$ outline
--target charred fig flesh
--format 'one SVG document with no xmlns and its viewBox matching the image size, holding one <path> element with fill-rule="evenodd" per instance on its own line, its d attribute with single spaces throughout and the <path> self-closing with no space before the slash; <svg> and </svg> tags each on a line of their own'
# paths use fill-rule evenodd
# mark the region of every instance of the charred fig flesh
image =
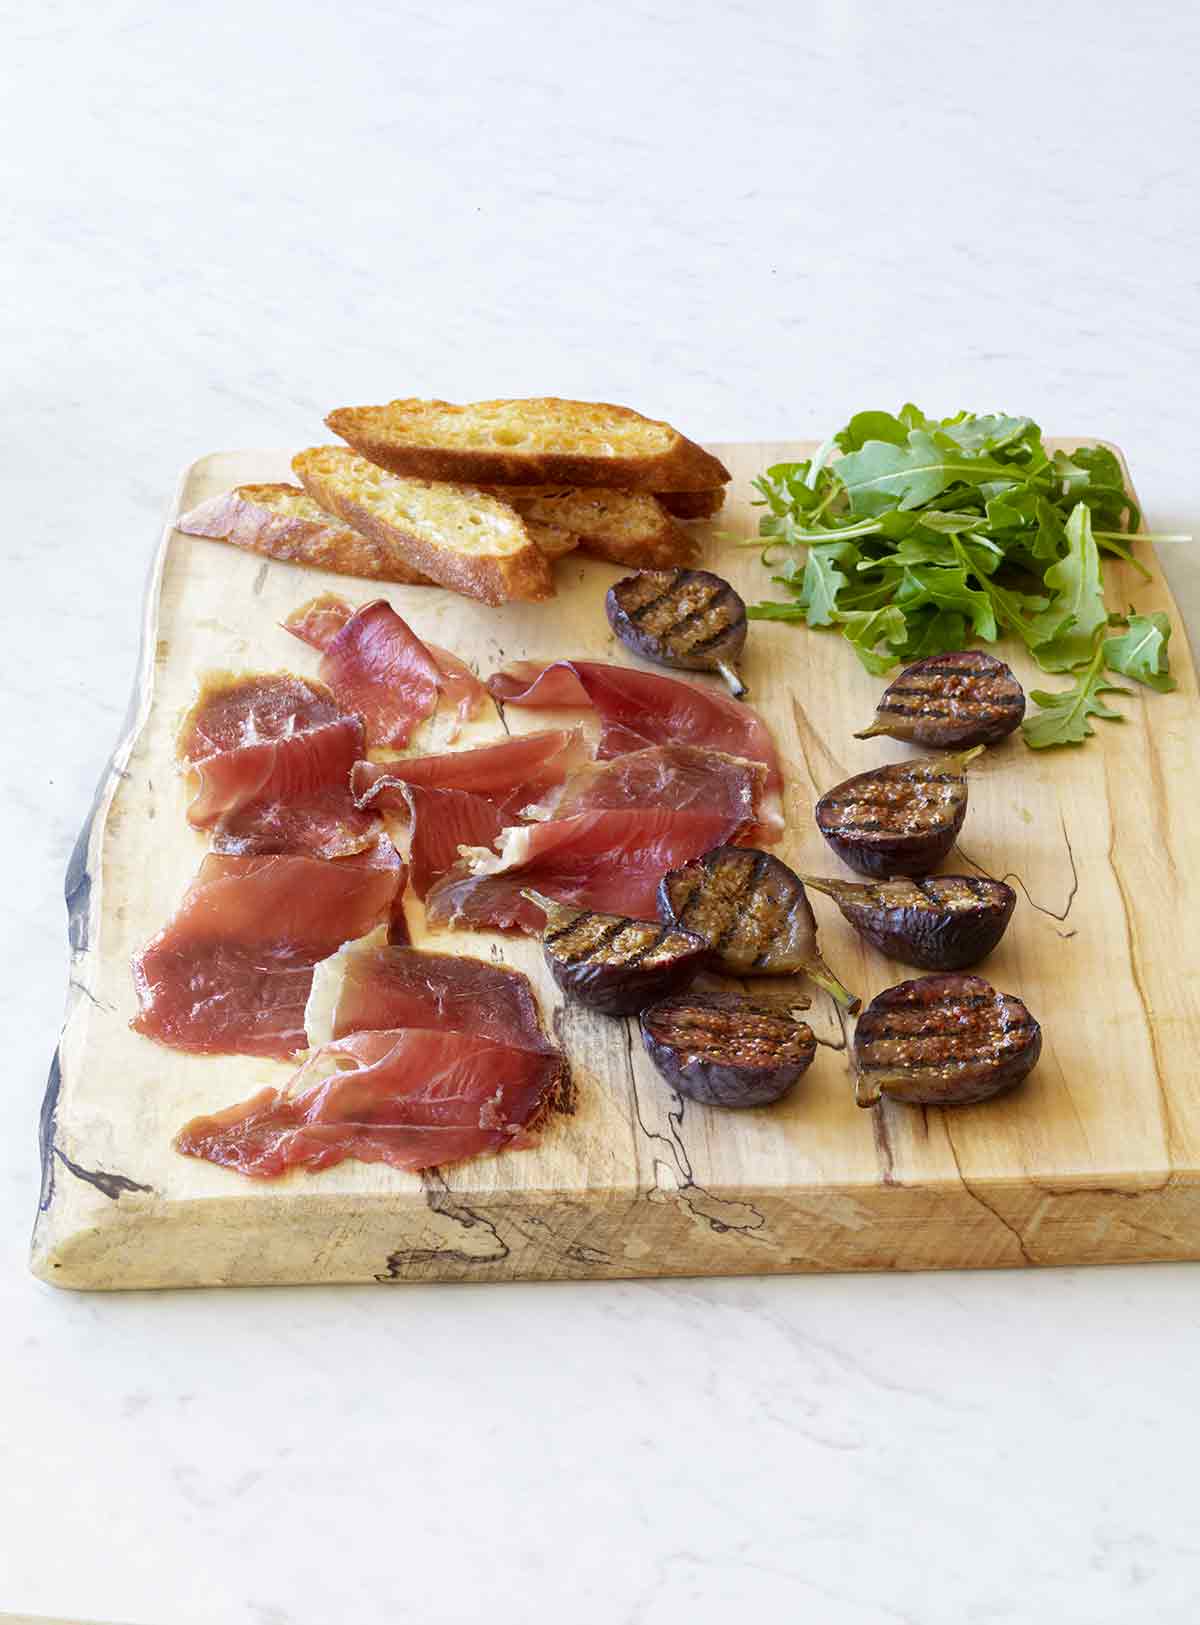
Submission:
<svg viewBox="0 0 1200 1625">
<path fill-rule="evenodd" d="M 934 876 L 917 880 L 901 878 L 862 883 L 805 876 L 803 884 L 831 896 L 848 922 L 882 953 L 899 962 L 932 971 L 960 970 L 979 962 L 995 947 L 1003 935 L 1016 902 L 1016 892 L 1004 882 L 972 876 Z"/>
<path fill-rule="evenodd" d="M 710 948 L 704 937 L 683 928 L 579 909 L 530 890 L 522 893 L 546 913 L 546 923 L 542 938 L 546 962 L 560 988 L 578 1002 L 610 1016 L 635 1014 L 654 1002 L 686 988 L 710 959 Z"/>
<path fill-rule="evenodd" d="M 640 1023 L 644 1046 L 661 1075 L 681 1094 L 706 1105 L 737 1108 L 769 1104 L 782 1098 L 811 1064 L 817 1044 L 811 1028 L 782 1009 L 751 1000 L 737 993 L 686 993 L 655 1004 L 642 1012 Z"/>
<path fill-rule="evenodd" d="M 882 1096 L 913 1105 L 953 1106 L 978 1102 L 1017 1086 L 1035 1066 L 1042 1048 L 1041 1028 L 1023 1003 L 1014 996 L 1000 993 L 982 978 L 966 975 L 933 975 L 901 983 L 877 995 L 858 1020 L 853 1049 L 857 1077 L 856 1100 L 863 1108 L 876 1104 Z"/>
<path fill-rule="evenodd" d="M 880 735 L 923 746 L 946 749 L 995 744 L 1017 728 L 1022 719 L 1026 705 L 1024 692 L 1008 665 L 981 651 L 963 650 L 930 657 L 908 666 L 888 687 L 877 706 L 875 723 L 855 736 L 860 739 Z"/>
<path fill-rule="evenodd" d="M 853 776 L 825 793 L 815 805 L 816 824 L 835 853 L 851 868 L 874 879 L 897 875 L 924 876 L 938 866 L 948 854 L 964 822 L 968 797 L 965 767 L 982 751 L 982 746 L 960 754 L 894 763 Z"/>
<path fill-rule="evenodd" d="M 620 641 L 641 657 L 669 668 L 720 672 L 735 697 L 743 698 L 748 693 L 735 668 L 747 636 L 746 604 L 726 580 L 708 571 L 677 568 L 639 571 L 618 580 L 607 592 L 605 606 L 610 626 Z"/>
<path fill-rule="evenodd" d="M 846 1010 L 856 1010 L 861 1002 L 847 991 L 823 960 L 818 949 L 815 918 L 799 877 L 787 865 L 764 851 L 747 847 L 721 846 L 666 874 L 659 886 L 658 902 L 660 918 L 700 934 L 710 945 L 722 969 L 731 976 L 803 974 L 830 993 Z"/>
</svg>

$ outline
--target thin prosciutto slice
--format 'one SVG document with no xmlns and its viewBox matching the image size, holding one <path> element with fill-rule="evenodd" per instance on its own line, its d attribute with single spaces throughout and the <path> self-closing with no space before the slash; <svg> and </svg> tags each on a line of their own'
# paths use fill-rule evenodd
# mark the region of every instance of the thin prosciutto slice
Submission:
<svg viewBox="0 0 1200 1625">
<path fill-rule="evenodd" d="M 589 661 L 560 660 L 549 664 L 527 661 L 516 661 L 489 679 L 487 688 L 502 705 L 552 710 L 593 708 L 603 721 L 599 754 L 604 759 L 656 745 L 682 744 L 703 747 L 762 763 L 767 772 L 759 825 L 752 835 L 759 841 L 777 841 L 783 830 L 781 803 L 782 775 L 776 750 L 765 722 L 751 707 L 698 685 L 621 666 Z"/>
<path fill-rule="evenodd" d="M 258 1178 L 273 1178 L 300 1166 L 314 1172 L 349 1158 L 415 1171 L 534 1143 L 532 1131 L 555 1103 L 564 1073 L 559 1055 L 515 1047 L 475 1034 L 422 1028 L 357 1032 L 320 1048 L 282 1091 L 266 1088 L 244 1103 L 188 1123 L 176 1139 L 176 1149 Z"/>
<path fill-rule="evenodd" d="M 233 854 L 292 853 L 335 858 L 363 850 L 373 842 L 379 823 L 354 805 L 349 786 L 350 769 L 363 750 L 364 732 L 361 720 L 340 708 L 326 689 L 286 672 L 237 675 L 218 673 L 208 675 L 180 731 L 176 751 L 181 764 L 194 775 L 197 788 L 187 814 L 192 826 L 213 831 L 213 849 Z"/>
<path fill-rule="evenodd" d="M 579 730 L 565 729 L 513 737 L 473 749 L 403 759 L 383 764 L 359 762 L 350 779 L 358 807 L 383 813 L 398 822 L 408 844 L 412 888 L 423 900 L 431 886 L 457 862 L 460 846 L 490 846 L 506 826 L 515 823 L 526 806 L 547 795 L 590 756 L 589 748 Z"/>
<path fill-rule="evenodd" d="M 767 773 L 762 763 L 699 747 L 672 744 L 633 751 L 605 761 L 586 763 L 574 769 L 558 790 L 552 792 L 539 804 L 526 809 L 526 816 L 540 819 L 569 817 L 587 811 L 646 809 L 716 812 L 750 829 L 760 818 Z"/>
<path fill-rule="evenodd" d="M 394 919 L 404 871 L 391 842 L 379 837 L 374 847 L 357 856 L 332 862 L 297 855 L 244 857 L 209 853 L 171 921 L 132 961 L 140 1009 L 132 1024 L 137 1031 L 171 1047 L 204 1054 L 244 1054 L 285 1060 L 306 1046 L 304 1014 L 316 963 L 334 953 L 342 944 Z"/>
<path fill-rule="evenodd" d="M 356 610 L 334 595 L 325 595 L 302 606 L 284 622 L 286 629 L 321 652 L 320 676 L 347 709 L 361 714 L 371 748 L 403 749 L 416 727 L 437 709 L 441 697 L 457 708 L 459 721 L 476 714 L 487 698 L 486 690 L 465 664 L 455 656 L 423 642 L 385 600 L 376 600 Z"/>
<path fill-rule="evenodd" d="M 533 987 L 524 973 L 483 959 L 371 943 L 349 943 L 317 967 L 305 1022 L 310 1048 L 361 1031 L 416 1028 L 469 1033 L 518 1048 L 549 1054 L 558 1052 L 543 1028 Z"/>
<path fill-rule="evenodd" d="M 664 872 L 744 833 L 744 822 L 719 810 L 678 812 L 648 809 L 594 811 L 505 830 L 496 853 L 480 849 L 468 853 L 430 890 L 426 900 L 429 923 L 433 926 L 515 928 L 536 933 L 544 923 L 543 911 L 521 894 L 531 887 L 565 903 L 592 910 L 645 919 L 656 919 L 656 890 Z"/>
</svg>

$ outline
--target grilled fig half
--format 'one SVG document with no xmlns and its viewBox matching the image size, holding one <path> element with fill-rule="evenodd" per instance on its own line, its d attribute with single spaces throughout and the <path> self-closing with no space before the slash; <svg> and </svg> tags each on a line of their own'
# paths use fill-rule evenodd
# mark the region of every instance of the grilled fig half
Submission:
<svg viewBox="0 0 1200 1625">
<path fill-rule="evenodd" d="M 968 975 L 933 975 L 901 983 L 877 995 L 858 1020 L 853 1050 L 857 1078 L 856 1101 L 862 1107 L 872 1106 L 883 1096 L 909 1104 L 945 1106 L 972 1104 L 1018 1085 L 1037 1063 L 1042 1047 L 1041 1027 L 1018 998 L 998 992 L 982 978 Z"/>
<path fill-rule="evenodd" d="M 625 645 L 645 659 L 671 668 L 720 672 L 735 697 L 742 698 L 748 693 L 735 668 L 747 636 L 746 604 L 726 580 L 708 571 L 677 568 L 639 571 L 618 580 L 606 593 L 606 612 L 612 630 Z"/>
<path fill-rule="evenodd" d="M 665 874 L 657 898 L 661 918 L 702 936 L 710 945 L 724 973 L 734 976 L 803 974 L 830 993 L 846 1010 L 856 1010 L 861 1002 L 844 987 L 822 959 L 817 944 L 815 917 L 799 877 L 784 862 L 763 851 L 749 847 L 721 846 Z"/>
<path fill-rule="evenodd" d="M 903 963 L 931 971 L 960 970 L 979 962 L 997 945 L 1006 928 L 1016 902 L 1016 892 L 1004 882 L 972 876 L 936 876 L 919 879 L 901 878 L 862 883 L 805 876 L 803 883 L 832 897 L 849 923 L 882 953 Z"/>
<path fill-rule="evenodd" d="M 734 1108 L 769 1104 L 783 1097 L 812 1062 L 817 1044 L 811 1028 L 785 1011 L 734 993 L 692 993 L 666 999 L 641 1012 L 640 1024 L 645 1049 L 661 1074 L 679 1093 L 706 1105 Z"/>
<path fill-rule="evenodd" d="M 1026 707 L 1024 692 L 1008 665 L 981 651 L 963 650 L 930 657 L 908 666 L 888 687 L 877 706 L 875 723 L 854 736 L 861 739 L 883 734 L 916 745 L 946 749 L 995 744 L 1018 727 Z"/>
<path fill-rule="evenodd" d="M 594 912 L 563 904 L 531 889 L 522 893 L 547 914 L 542 940 L 547 964 L 560 988 L 581 1003 L 610 1016 L 636 1014 L 647 1005 L 686 988 L 710 959 L 709 943 L 701 936 L 687 929 Z"/>
<path fill-rule="evenodd" d="M 851 777 L 824 794 L 816 804 L 815 814 L 818 827 L 836 854 L 850 867 L 870 877 L 923 876 L 933 870 L 948 854 L 962 826 L 967 806 L 966 765 L 982 751 L 982 746 L 960 754 L 894 763 Z"/>
</svg>

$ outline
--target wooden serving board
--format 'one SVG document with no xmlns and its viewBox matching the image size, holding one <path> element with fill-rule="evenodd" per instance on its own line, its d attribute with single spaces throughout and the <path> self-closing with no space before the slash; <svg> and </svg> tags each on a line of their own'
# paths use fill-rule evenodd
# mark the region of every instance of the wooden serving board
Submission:
<svg viewBox="0 0 1200 1625">
<path fill-rule="evenodd" d="M 166 921 L 202 859 L 203 839 L 188 827 L 173 751 L 175 729 L 205 668 L 316 670 L 317 656 L 278 628 L 285 615 L 315 593 L 335 588 L 356 603 L 380 595 L 372 584 L 304 570 L 175 533 L 169 523 L 150 578 L 142 665 L 130 724 L 72 860 L 67 886 L 73 956 L 67 1018 L 44 1107 L 44 1187 L 32 1265 L 44 1281 L 85 1288 L 271 1283 L 645 1276 L 1071 1263 L 1200 1257 L 1200 789 L 1196 775 L 1197 682 L 1181 628 L 1172 649 L 1178 692 L 1116 697 L 1126 723 L 1100 723 L 1085 748 L 1035 753 L 1011 739 L 972 769 L 970 806 L 957 862 L 1014 879 L 1021 895 L 1011 927 L 983 974 L 1026 1001 L 1045 1028 L 1045 1052 L 1033 1076 L 1013 1095 L 961 1110 L 856 1107 L 845 1050 L 827 1046 L 789 1099 L 772 1108 L 726 1113 L 679 1100 L 646 1060 L 634 1025 L 563 1005 L 533 942 L 490 934 L 428 939 L 453 951 L 493 954 L 529 973 L 568 1053 L 576 1086 L 575 1112 L 552 1120 L 538 1147 L 419 1176 L 355 1162 L 262 1184 L 174 1152 L 170 1141 L 183 1122 L 286 1080 L 291 1068 L 270 1061 L 179 1055 L 134 1034 L 130 955 Z M 785 760 L 788 833 L 779 852 L 800 869 L 842 873 L 814 828 L 812 801 L 833 782 L 907 751 L 889 740 L 855 741 L 880 691 L 839 637 L 780 624 L 753 624 L 744 674 Z M 393 587 L 385 595 L 422 636 L 458 652 L 485 674 L 514 657 L 633 660 L 609 636 L 601 599 L 619 570 L 574 555 L 561 563 L 555 602 L 494 610 L 433 588 Z M 709 532 L 708 558 L 752 600 L 772 592 L 756 553 L 729 545 L 757 533 L 749 480 L 768 463 L 811 451 L 795 444 L 716 447 L 735 473 L 730 503 Z M 911 973 L 863 945 L 826 898 L 814 897 L 824 954 L 864 1000 Z M 232 484 L 288 478 L 287 454 L 252 450 L 205 457 L 185 473 L 171 517 Z M 1112 605 L 1174 609 L 1165 585 L 1109 564 Z M 829 999 L 816 996 L 812 1024 L 829 1046 L 845 1044 Z M 1016 650 L 1004 650 L 1024 682 L 1055 688 Z M 545 717 L 511 713 L 514 727 L 545 726 Z"/>
</svg>

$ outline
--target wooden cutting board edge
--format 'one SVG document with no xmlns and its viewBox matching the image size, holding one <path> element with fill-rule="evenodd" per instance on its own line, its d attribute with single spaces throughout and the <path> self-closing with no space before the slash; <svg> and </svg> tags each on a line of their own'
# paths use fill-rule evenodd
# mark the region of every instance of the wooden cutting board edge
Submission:
<svg viewBox="0 0 1200 1625">
<path fill-rule="evenodd" d="M 488 1201 L 486 1214 L 458 1201 L 433 1177 L 425 1181 L 416 1228 L 369 1196 L 347 1223 L 347 1198 L 308 1194 L 304 1224 L 262 1202 L 260 1224 L 249 1224 L 240 1198 L 173 1203 L 173 1213 L 155 1215 L 155 1241 L 147 1246 L 142 1185 L 121 1174 L 68 1160 L 55 1138 L 65 1043 L 87 1006 L 88 990 L 71 977 L 61 1042 L 52 1060 L 40 1118 L 42 1184 L 31 1255 L 32 1271 L 50 1284 L 85 1289 L 317 1282 L 602 1278 L 1047 1265 L 1200 1258 L 1200 1158 L 1192 1165 L 1117 1172 L 1102 1186 L 1086 1175 L 1062 1178 L 1035 1190 L 1023 1170 L 971 1184 L 958 1174 L 912 1186 L 850 1182 L 797 1194 L 777 1186 L 681 1186 L 678 1203 L 659 1203 L 653 1237 L 632 1256 L 617 1244 L 634 1193 L 624 1186 L 588 1188 L 586 1203 L 553 1192 L 523 1191 Z M 135 681 L 123 729 L 69 860 L 65 888 L 72 955 L 85 953 L 93 925 L 90 876 L 109 807 L 153 702 L 154 636 L 160 584 L 182 494 L 198 468 L 225 454 L 215 453 L 184 467 L 147 578 Z M 53 1219 L 59 1169 L 95 1192 L 95 1222 L 62 1235 Z M 1011 1196 L 1028 1210 L 1031 1195 L 1036 1205 L 1037 1250 L 1024 1241 L 1026 1225 L 997 1207 Z M 753 1246 L 756 1232 L 773 1227 L 787 1237 L 768 1254 Z M 751 1243 L 733 1256 L 719 1241 L 732 1234 Z M 1188 630 L 1176 615 L 1176 658 Z M 332 1224 L 343 1231 L 341 1246 L 326 1245 Z M 292 1242 L 280 1257 L 279 1236 L 286 1223 Z M 514 1258 L 513 1233 L 530 1244 Z M 1085 442 L 1056 436 L 1056 445 Z M 291 1257 L 312 1260 L 298 1269 Z M 193 1250 L 202 1238 L 204 1259 Z"/>
</svg>

